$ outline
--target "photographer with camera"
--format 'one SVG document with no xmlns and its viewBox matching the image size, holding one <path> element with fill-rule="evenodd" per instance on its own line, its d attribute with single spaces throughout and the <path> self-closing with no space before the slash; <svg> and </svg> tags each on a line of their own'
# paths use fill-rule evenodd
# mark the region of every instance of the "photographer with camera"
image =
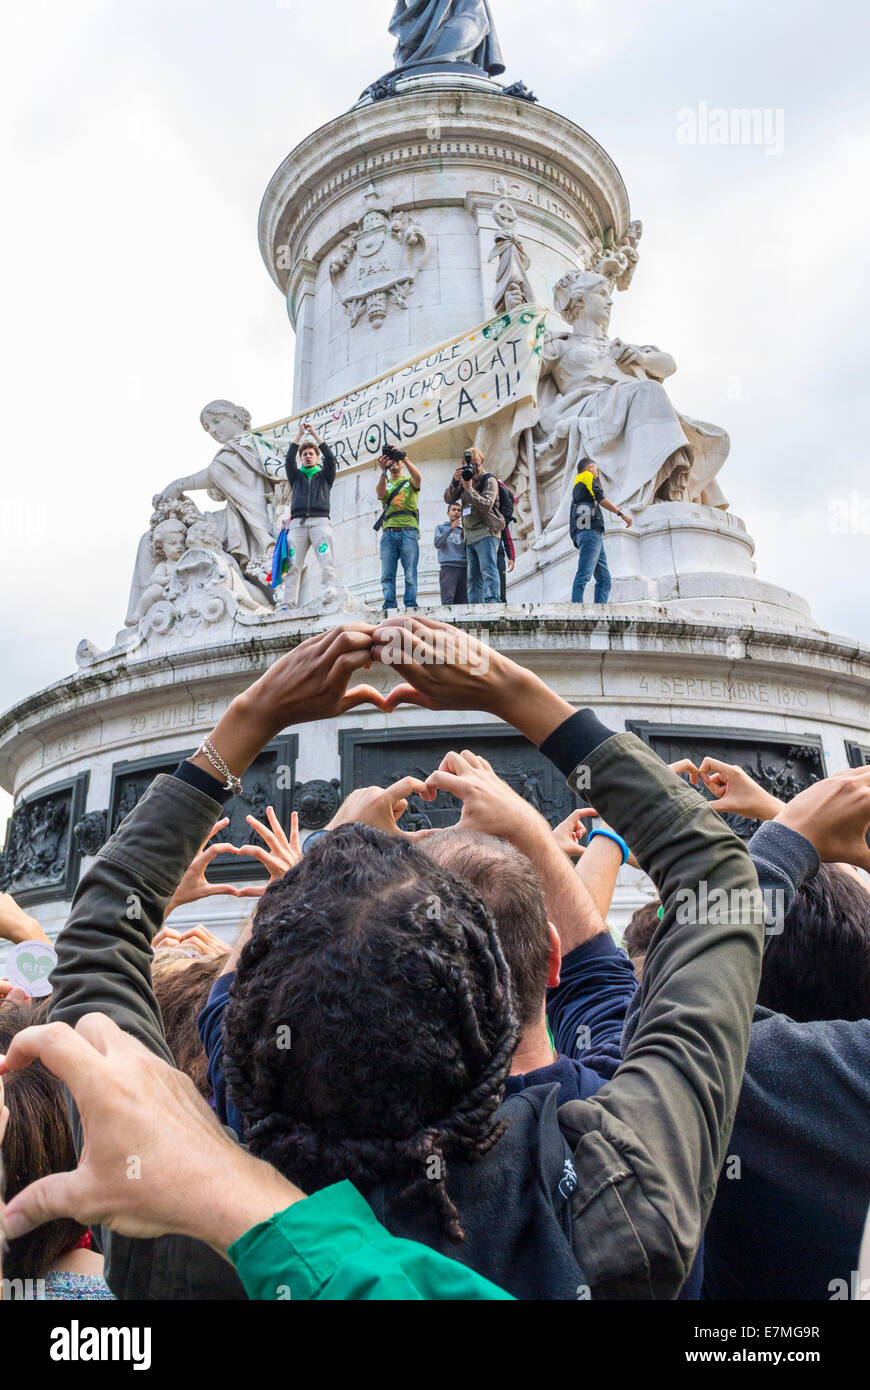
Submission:
<svg viewBox="0 0 870 1390">
<path fill-rule="evenodd" d="M 291 489 L 291 520 L 285 523 L 288 570 L 281 595 L 290 608 L 297 608 L 303 569 L 309 549 L 313 548 L 319 559 L 325 602 L 336 597 L 338 577 L 333 548 L 333 536 L 330 518 L 330 498 L 336 475 L 336 459 L 332 450 L 312 425 L 303 421 L 286 457 L 285 470 Z M 275 588 L 280 580 L 280 572 L 273 567 Z"/>
<path fill-rule="evenodd" d="M 465 452 L 463 465 L 455 471 L 453 480 L 443 498 L 448 505 L 458 501 L 462 508 L 463 526 L 467 558 L 467 587 L 469 604 L 501 602 L 500 580 L 497 560 L 500 538 L 505 526 L 505 520 L 499 508 L 499 484 L 495 476 L 484 471 L 484 459 L 480 450 L 472 449 Z"/>
<path fill-rule="evenodd" d="M 386 446 L 377 463 L 380 473 L 376 495 L 385 507 L 374 529 L 383 532 L 381 542 L 382 583 L 385 612 L 399 609 L 396 590 L 398 566 L 401 561 L 404 578 L 404 605 L 406 611 L 417 611 L 417 576 L 419 556 L 419 492 L 422 480 L 420 472 L 409 460 L 406 453 L 391 446 Z"/>
</svg>

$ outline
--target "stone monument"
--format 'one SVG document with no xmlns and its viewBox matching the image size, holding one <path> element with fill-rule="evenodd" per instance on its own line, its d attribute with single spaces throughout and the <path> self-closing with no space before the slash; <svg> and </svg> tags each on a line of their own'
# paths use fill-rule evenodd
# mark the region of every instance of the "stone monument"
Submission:
<svg viewBox="0 0 870 1390">
<path fill-rule="evenodd" d="M 437 615 L 481 632 L 577 705 L 591 705 L 611 727 L 633 729 L 665 757 L 717 755 L 743 763 L 762 784 L 787 796 L 816 778 L 870 760 L 870 650 L 817 628 L 806 601 L 757 575 L 753 547 L 726 476 L 730 441 L 724 428 L 688 417 L 676 404 L 675 361 L 665 350 L 610 337 L 620 295 L 656 266 L 641 262 L 641 232 L 616 165 L 588 133 L 535 99 L 522 82 L 499 84 L 503 63 L 490 5 L 482 0 L 399 0 L 389 28 L 397 44 L 392 71 L 368 86 L 357 104 L 300 142 L 269 181 L 258 219 L 261 256 L 287 307 L 296 342 L 292 415 L 304 416 L 340 399 L 346 404 L 327 416 L 326 442 L 343 441 L 331 512 L 343 594 L 327 612 L 317 601 L 317 577 L 305 576 L 298 610 L 276 604 L 268 579 L 270 555 L 287 502 L 279 460 L 264 458 L 248 412 L 226 400 L 213 401 L 201 417 L 219 452 L 201 470 L 163 487 L 139 548 L 125 624 L 112 644 L 81 643 L 76 673 L 0 716 L 0 783 L 16 796 L 0 879 L 52 932 L 62 926 L 78 874 L 153 779 L 195 748 L 234 696 L 292 643 L 352 615 L 373 620 L 381 605 L 375 459 L 381 445 L 352 414 L 366 386 L 415 362 L 433 396 L 449 374 L 451 347 L 464 334 L 498 337 L 500 320 L 525 305 L 549 309 L 536 396 L 508 403 L 422 429 L 406 447 L 422 473 L 420 603 Z M 457 740 L 454 716 L 408 708 L 389 717 L 363 708 L 333 723 L 285 731 L 253 765 L 230 809 L 229 838 L 249 838 L 245 815 L 272 803 L 285 821 L 296 808 L 304 831 L 322 827 L 351 787 L 430 771 Z M 518 497 L 517 560 L 504 605 L 441 611 L 433 534 L 444 513 L 443 491 L 464 450 L 476 443 Z M 575 464 L 584 454 L 596 458 L 611 496 L 635 513 L 631 532 L 616 521 L 608 535 L 613 601 L 600 608 L 569 603 L 577 556 L 567 531 L 567 501 Z M 575 804 L 561 777 L 515 732 L 482 716 L 460 735 L 555 823 Z M 213 897 L 178 914 L 231 935 L 241 918 L 238 900 Z M 650 889 L 643 876 L 624 870 L 611 919 L 619 925 Z M 433 805 L 411 804 L 408 825 L 450 825 L 459 808 L 443 794 Z M 212 878 L 250 874 L 243 864 L 215 862 Z M 219 509 L 203 513 L 189 494 L 204 490 Z M 394 679 L 383 669 L 372 674 L 386 689 Z"/>
</svg>

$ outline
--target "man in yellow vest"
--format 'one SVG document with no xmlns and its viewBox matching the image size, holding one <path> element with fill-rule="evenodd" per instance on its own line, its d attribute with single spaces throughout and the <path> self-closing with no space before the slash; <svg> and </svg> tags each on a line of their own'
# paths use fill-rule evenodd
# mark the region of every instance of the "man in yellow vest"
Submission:
<svg viewBox="0 0 870 1390">
<path fill-rule="evenodd" d="M 588 459 L 584 459 L 574 482 L 570 523 L 571 537 L 579 552 L 578 565 L 572 592 L 572 603 L 583 603 L 586 588 L 593 575 L 595 580 L 594 603 L 605 603 L 609 600 L 612 582 L 605 550 L 605 527 L 602 508 L 621 518 L 629 529 L 633 523 L 632 518 L 606 498 L 599 479 L 598 465 Z"/>
</svg>

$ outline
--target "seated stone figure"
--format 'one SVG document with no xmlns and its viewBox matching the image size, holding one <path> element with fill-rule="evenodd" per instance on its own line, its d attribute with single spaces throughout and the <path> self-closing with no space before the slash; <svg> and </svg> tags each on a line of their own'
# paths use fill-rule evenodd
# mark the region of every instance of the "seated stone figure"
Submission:
<svg viewBox="0 0 870 1390">
<path fill-rule="evenodd" d="M 562 277 L 554 292 L 554 307 L 572 326 L 571 333 L 549 333 L 545 341 L 534 439 L 534 473 L 548 536 L 568 525 L 573 483 L 581 459 L 590 458 L 598 465 L 606 494 L 615 504 L 636 514 L 654 502 L 687 501 L 725 509 L 728 505 L 716 478 L 730 451 L 730 438 L 721 428 L 678 414 L 661 383 L 677 370 L 673 357 L 655 347 L 630 345 L 608 336 L 613 290 L 607 276 L 580 270 Z M 526 479 L 529 464 L 524 436 L 514 434 L 515 471 Z"/>
<path fill-rule="evenodd" d="M 158 502 L 178 501 L 191 491 L 206 490 L 211 499 L 226 504 L 218 515 L 222 528 L 221 542 L 224 550 L 235 557 L 244 573 L 255 581 L 265 577 L 273 546 L 272 519 L 270 512 L 273 483 L 255 450 L 242 442 L 241 438 L 251 427 L 251 417 L 248 411 L 228 401 L 216 400 L 205 407 L 200 416 L 203 427 L 221 447 L 208 467 L 196 473 L 175 480 L 159 495 Z"/>
</svg>

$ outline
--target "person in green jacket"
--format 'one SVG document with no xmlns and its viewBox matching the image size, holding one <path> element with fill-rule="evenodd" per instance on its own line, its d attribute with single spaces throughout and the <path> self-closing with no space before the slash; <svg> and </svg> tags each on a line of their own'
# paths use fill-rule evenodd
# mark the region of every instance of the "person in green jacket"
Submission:
<svg viewBox="0 0 870 1390">
<path fill-rule="evenodd" d="M 390 1236 L 352 1185 L 344 1182 L 307 1197 L 270 1166 L 252 1157 L 225 1133 L 188 1078 L 153 1054 L 104 1015 L 88 1014 L 73 1028 L 58 1023 L 21 1030 L 0 1062 L 0 1078 L 39 1060 L 70 1089 L 89 1141 L 76 1171 L 43 1177 L 20 1192 L 0 1214 L 7 1237 L 13 1239 L 62 1216 L 141 1239 L 177 1233 L 201 1240 L 236 1267 L 249 1298 L 261 1300 L 510 1300 L 510 1296 L 474 1272 L 424 1246 Z M 3 1113 L 0 1079 L 0 1129 Z"/>
</svg>

